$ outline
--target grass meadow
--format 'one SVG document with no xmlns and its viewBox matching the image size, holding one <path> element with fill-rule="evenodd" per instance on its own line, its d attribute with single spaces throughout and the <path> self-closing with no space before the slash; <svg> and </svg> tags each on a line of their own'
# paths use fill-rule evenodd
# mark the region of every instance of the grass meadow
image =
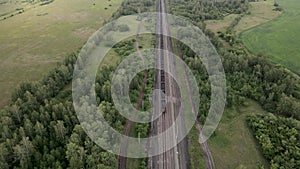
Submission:
<svg viewBox="0 0 300 169">
<path fill-rule="evenodd" d="M 234 30 L 238 33 L 261 24 L 265 23 L 277 17 L 282 14 L 282 12 L 273 10 L 277 7 L 274 6 L 274 0 L 259 0 L 261 1 L 254 2 L 250 2 L 249 11 L 250 13 L 241 18 L 241 19 L 237 26 L 235 26 Z"/>
<path fill-rule="evenodd" d="M 296 73 L 300 75 L 300 66 L 299 62 L 300 58 L 300 42 L 299 44 L 300 36 L 300 14 L 299 7 L 300 9 L 300 4 L 298 0 L 277 0 L 278 4 L 284 9 L 283 13 L 278 17 L 270 21 L 247 30 L 241 33 L 241 38 L 246 47 L 254 54 L 262 54 L 270 58 L 272 62 L 280 64 L 286 67 Z"/>
<path fill-rule="evenodd" d="M 93 33 L 101 27 L 106 19 L 107 21 L 121 4 L 122 0 L 91 0 L 87 1 L 79 0 L 57 0 L 47 5 L 33 7 L 20 14 L 14 16 L 0 21 L 0 108 L 8 104 L 10 99 L 10 95 L 17 85 L 23 81 L 27 81 L 38 80 L 58 63 L 62 61 L 66 55 L 79 49 Z M 0 4 L 0 10 L 5 9 L 4 4 Z M 7 8 L 12 9 L 12 4 L 8 4 Z M 20 7 L 17 4 L 16 8 Z"/>
<path fill-rule="evenodd" d="M 226 109 L 215 133 L 208 141 L 208 144 L 213 156 L 216 169 L 217 168 L 228 168 L 232 169 L 245 167 L 251 169 L 257 168 L 261 165 L 265 166 L 266 169 L 270 166 L 263 156 L 260 150 L 260 148 L 252 133 L 251 129 L 247 126 L 246 118 L 249 114 L 254 113 L 258 113 L 262 114 L 265 113 L 259 105 L 255 102 L 248 100 L 245 106 L 239 108 L 233 109 Z"/>
<path fill-rule="evenodd" d="M 265 168 L 269 168 L 269 164 L 266 159 L 262 155 L 260 147 L 258 143 L 255 139 L 250 128 L 248 126 L 246 120 L 247 116 L 252 113 L 261 114 L 267 113 L 255 102 L 251 100 L 247 100 L 246 105 L 242 107 L 233 109 L 226 109 L 218 126 L 216 130 L 214 135 L 210 137 L 208 141 L 208 145 L 212 154 L 214 162 L 216 168 L 225 168 L 232 169 L 241 168 L 245 167 L 251 169 L 259 168 L 259 166 L 264 166 Z M 191 169 L 205 169 L 204 155 L 198 141 L 198 137 L 199 135 L 197 130 L 194 126 L 189 133 L 189 152 L 191 159 Z"/>
<path fill-rule="evenodd" d="M 206 28 L 216 33 L 219 32 L 224 32 L 226 31 L 226 27 L 227 29 L 235 19 L 236 18 L 240 15 L 237 14 L 231 14 L 226 16 L 221 20 L 209 20 L 205 21 L 206 25 Z"/>
</svg>

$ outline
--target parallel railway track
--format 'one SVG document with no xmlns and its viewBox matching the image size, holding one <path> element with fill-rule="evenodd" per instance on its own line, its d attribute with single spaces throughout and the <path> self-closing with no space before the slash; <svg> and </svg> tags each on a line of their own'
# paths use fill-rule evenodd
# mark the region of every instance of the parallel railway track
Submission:
<svg viewBox="0 0 300 169">
<path fill-rule="evenodd" d="M 164 132 L 175 122 L 175 120 L 179 113 L 179 102 L 177 102 L 179 97 L 178 88 L 176 88 L 176 83 L 170 74 L 176 75 L 176 68 L 174 63 L 173 57 L 169 56 L 173 53 L 173 46 L 171 38 L 167 36 L 170 33 L 167 15 L 166 4 L 166 0 L 158 0 L 158 4 L 157 7 L 158 11 L 157 26 L 156 48 L 161 50 L 157 53 L 156 62 L 156 67 L 158 67 L 162 70 L 156 70 L 155 81 L 155 88 L 161 90 L 165 94 L 165 98 L 163 98 L 160 93 L 156 99 L 160 100 L 156 104 L 155 113 L 163 112 L 159 118 L 152 123 L 152 135 L 157 135 L 163 133 L 161 138 L 158 139 L 156 144 L 153 143 L 151 148 L 155 148 L 156 145 L 160 150 L 158 151 L 163 151 L 163 153 L 150 159 L 150 165 L 147 167 L 154 169 L 184 169 L 188 168 L 188 158 L 184 157 L 188 150 L 186 144 L 179 144 L 170 150 L 166 149 L 177 142 L 177 136 L 182 128 L 177 126 L 179 124 L 175 124 L 175 129 L 169 133 Z M 167 72 L 171 74 L 165 73 Z"/>
<path fill-rule="evenodd" d="M 146 151 L 163 152 L 163 153 L 147 159 L 147 165 L 148 169 L 186 169 L 190 168 L 188 149 L 188 142 L 186 137 L 178 144 L 174 148 L 166 149 L 178 141 L 178 135 L 182 135 L 184 129 L 182 117 L 177 117 L 180 118 L 179 122 L 174 122 L 179 113 L 180 106 L 178 102 L 180 95 L 177 84 L 170 74 L 176 77 L 176 62 L 171 55 L 173 54 L 173 46 L 171 37 L 165 35 L 169 35 L 170 31 L 168 21 L 166 4 L 166 0 L 157 0 L 157 10 L 158 12 L 156 30 L 157 28 L 156 41 L 156 48 L 160 49 L 156 54 L 156 59 L 155 61 L 156 67 L 161 68 L 156 70 L 154 79 L 155 89 L 159 89 L 161 91 L 155 96 L 153 104 L 154 106 L 154 113 L 153 117 L 159 117 L 151 123 L 151 127 L 149 133 L 154 136 L 157 135 L 162 134 L 162 136 L 153 142 L 147 144 Z M 202 127 L 199 121 L 197 121 L 196 125 L 199 132 L 199 142 L 205 155 L 206 167 L 208 169 L 214 169 L 214 166 L 211 154 L 206 143 L 200 143 L 201 140 L 201 131 Z M 126 169 L 126 157 L 119 157 L 119 169 Z M 186 70 L 184 70 L 185 82 L 188 88 L 190 87 Z M 171 133 L 164 132 L 171 127 L 173 123 L 181 123 L 179 124 L 175 124 L 175 130 L 174 127 Z M 120 146 L 123 147 L 120 151 L 126 151 L 127 146 Z M 195 112 L 192 101 L 190 100 L 193 113 Z M 125 133 L 129 134 L 130 129 L 126 129 Z M 127 127 L 131 129 L 130 121 Z M 127 140 L 125 140 L 125 145 L 127 145 Z M 189 89 L 189 94 L 192 95 L 191 92 Z M 160 117 L 157 113 L 161 113 Z M 138 34 L 137 36 L 137 43 L 138 41 Z"/>
</svg>

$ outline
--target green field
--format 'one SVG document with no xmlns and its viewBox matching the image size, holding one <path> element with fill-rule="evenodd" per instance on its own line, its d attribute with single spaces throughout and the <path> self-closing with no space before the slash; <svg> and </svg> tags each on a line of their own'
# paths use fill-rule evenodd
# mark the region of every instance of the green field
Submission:
<svg viewBox="0 0 300 169">
<path fill-rule="evenodd" d="M 260 151 L 260 147 L 253 135 L 251 130 L 248 126 L 246 120 L 247 116 L 252 113 L 259 114 L 264 114 L 266 113 L 255 101 L 247 100 L 246 106 L 236 109 L 226 109 L 220 122 L 213 136 L 209 138 L 208 143 L 210 149 L 214 160 L 215 166 L 217 168 L 235 169 L 245 167 L 249 169 L 258 169 L 260 165 L 266 167 L 264 168 L 269 168 L 269 164 Z M 194 126 L 189 133 L 189 152 L 191 159 L 191 169 L 204 169 L 205 167 L 204 154 L 203 156 L 202 150 L 198 142 L 198 131 Z"/>
<path fill-rule="evenodd" d="M 274 5 L 274 0 L 261 0 L 253 2 L 249 2 L 250 4 L 249 9 L 249 13 L 241 18 L 240 22 L 235 26 L 234 30 L 238 33 L 239 33 L 250 28 L 260 25 L 273 19 L 277 17 L 282 14 L 282 13 L 283 12 L 274 10 L 276 8 Z"/>
<path fill-rule="evenodd" d="M 27 81 L 38 80 L 58 63 L 62 61 L 67 55 L 79 49 L 92 34 L 102 26 L 104 21 L 110 19 L 112 15 L 118 8 L 122 1 L 120 0 L 92 0 L 88 1 L 78 0 L 57 0 L 47 5 L 33 7 L 23 13 L 0 21 L 0 108 L 9 103 L 11 92 L 15 89 L 17 85 L 23 81 Z M 1 11 L 7 8 L 7 11 L 21 6 L 18 2 L 15 7 L 14 4 L 0 4 Z"/>
<path fill-rule="evenodd" d="M 237 109 L 226 109 L 224 113 L 220 123 L 214 135 L 208 140 L 208 144 L 213 156 L 216 168 L 222 168 L 235 169 L 241 167 L 245 167 L 249 169 L 255 169 L 262 165 L 268 168 L 269 164 L 264 158 L 261 152 L 259 146 L 246 122 L 246 117 L 251 113 L 256 113 L 263 114 L 265 113 L 262 109 L 258 104 L 250 100 L 246 102 L 247 106 Z"/>
<path fill-rule="evenodd" d="M 281 64 L 298 74 L 300 74 L 300 66 L 299 62 L 300 58 L 300 42 L 299 44 L 300 36 L 300 9 L 300 4 L 298 0 L 278 0 L 279 5 L 284 9 L 283 14 L 277 18 L 273 20 L 268 22 L 245 31 L 241 33 L 241 38 L 246 47 L 254 54 L 262 54 L 270 58 L 272 62 Z"/>
</svg>

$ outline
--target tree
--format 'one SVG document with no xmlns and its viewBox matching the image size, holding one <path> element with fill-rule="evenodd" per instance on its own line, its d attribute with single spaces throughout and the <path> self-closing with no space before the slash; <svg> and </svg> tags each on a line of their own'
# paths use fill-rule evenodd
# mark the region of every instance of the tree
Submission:
<svg viewBox="0 0 300 169">
<path fill-rule="evenodd" d="M 85 153 L 84 148 L 71 142 L 67 144 L 66 158 L 68 159 L 69 163 L 69 169 L 80 169 L 84 168 L 85 160 Z"/>
<path fill-rule="evenodd" d="M 16 156 L 16 159 L 20 161 L 20 164 L 22 168 L 27 169 L 25 168 L 30 168 L 31 164 L 30 159 L 31 161 L 31 156 L 33 155 L 34 151 L 35 151 L 33 146 L 31 142 L 28 137 L 23 137 L 19 144 L 14 147 L 14 152 Z"/>
<path fill-rule="evenodd" d="M 64 126 L 63 121 L 59 121 L 61 120 L 57 121 L 57 123 L 54 127 L 55 133 L 58 140 L 62 142 L 65 138 L 65 136 L 67 132 L 65 127 Z"/>
<path fill-rule="evenodd" d="M 10 110 L 13 116 L 19 124 L 20 123 L 21 123 L 23 115 L 22 114 L 19 108 L 20 107 L 14 104 L 10 107 Z"/>
<path fill-rule="evenodd" d="M 9 156 L 9 152 L 5 144 L 3 143 L 1 143 L 0 146 L 0 168 L 3 169 L 8 169 L 9 167 L 9 163 L 8 165 L 7 160 Z"/>
<path fill-rule="evenodd" d="M 126 32 L 130 30 L 128 26 L 129 25 L 123 24 L 121 25 L 119 25 L 119 31 L 122 32 Z"/>
</svg>

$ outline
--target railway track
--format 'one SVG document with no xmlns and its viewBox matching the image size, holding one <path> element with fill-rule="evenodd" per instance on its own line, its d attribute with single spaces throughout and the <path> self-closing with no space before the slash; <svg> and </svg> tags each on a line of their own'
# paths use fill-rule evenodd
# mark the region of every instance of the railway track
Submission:
<svg viewBox="0 0 300 169">
<path fill-rule="evenodd" d="M 155 76 L 155 88 L 161 90 L 165 94 L 165 98 L 159 93 L 156 99 L 156 103 L 154 107 L 154 113 L 158 113 L 162 112 L 161 116 L 151 124 L 152 134 L 153 135 L 163 134 L 161 135 L 163 136 L 157 139 L 156 143 L 152 143 L 151 148 L 158 148 L 158 151 L 163 153 L 159 155 L 152 157 L 148 163 L 148 168 L 155 169 L 184 169 L 189 168 L 188 165 L 189 164 L 188 159 L 186 156 L 187 148 L 187 144 L 179 144 L 171 149 L 167 148 L 177 143 L 177 137 L 179 133 L 182 133 L 181 127 L 176 124 L 174 129 L 173 127 L 171 132 L 164 132 L 174 124 L 175 120 L 179 113 L 180 106 L 178 101 L 177 101 L 179 97 L 178 88 L 175 81 L 170 74 L 175 75 L 176 66 L 173 57 L 169 56 L 173 53 L 173 47 L 171 38 L 167 36 L 170 32 L 169 27 L 167 15 L 166 0 L 158 0 L 157 8 L 158 10 L 157 27 L 156 44 L 156 48 L 161 50 L 157 53 L 155 65 L 161 69 L 156 71 Z M 171 74 L 165 73 L 167 72 Z"/>
<path fill-rule="evenodd" d="M 198 140 L 204 154 L 204 155 L 206 166 L 207 169 L 213 169 L 215 168 L 212 155 L 207 144 L 207 142 L 203 142 L 202 129 L 202 124 L 201 124 L 199 119 L 196 117 L 195 116 L 196 122 L 196 124 L 195 124 L 199 134 L 199 140 Z M 193 114 L 196 116 L 197 116 L 195 109 L 195 107 L 192 100 L 192 94 L 191 87 L 189 79 L 190 79 L 188 73 L 186 69 L 184 68 L 183 72 L 184 70 L 185 81 L 188 91 L 190 98 L 189 96 L 189 101 L 191 105 L 192 114 Z M 177 46 L 178 52 L 180 56 L 181 59 L 184 60 L 182 51 L 180 48 L 180 46 Z"/>
<path fill-rule="evenodd" d="M 161 134 L 163 135 L 153 142 L 147 144 L 146 151 L 163 152 L 163 153 L 147 159 L 147 165 L 148 169 L 186 169 L 190 168 L 188 149 L 188 142 L 186 137 L 178 144 L 173 148 L 169 149 L 167 148 L 177 142 L 178 135 L 183 135 L 184 131 L 184 123 L 182 119 L 184 117 L 177 117 L 182 120 L 175 122 L 176 117 L 179 116 L 180 103 L 178 101 L 180 96 L 179 89 L 176 82 L 171 76 L 176 76 L 176 62 L 171 55 L 173 52 L 172 38 L 168 37 L 170 31 L 168 21 L 166 4 L 166 0 L 157 0 L 157 10 L 158 12 L 156 30 L 157 28 L 156 41 L 156 48 L 161 50 L 156 53 L 155 65 L 161 69 L 155 71 L 155 75 L 154 79 L 155 89 L 161 90 L 155 96 L 153 104 L 154 106 L 154 113 L 153 117 L 158 117 L 157 119 L 151 122 L 151 127 L 149 133 L 154 136 Z M 199 142 L 204 153 L 206 165 L 206 169 L 214 169 L 214 165 L 212 157 L 206 142 L 202 143 L 202 126 L 197 118 L 196 124 L 199 134 Z M 126 157 L 119 156 L 119 169 L 126 169 Z M 129 135 L 133 122 L 129 120 L 125 127 L 125 134 Z M 189 90 L 190 88 L 188 74 L 184 69 L 185 83 Z M 126 151 L 128 140 L 124 139 L 122 143 L 120 151 Z M 143 99 L 143 95 L 144 85 L 139 100 L 136 106 L 138 108 Z M 171 133 L 164 132 L 171 127 L 174 123 L 180 123 L 175 125 L 175 130 L 173 127 Z M 136 38 L 136 45 L 139 55 L 141 55 L 138 46 L 138 32 Z M 196 116 L 192 100 L 190 100 L 192 111 Z M 144 78 L 144 84 L 147 77 L 147 75 L 145 71 Z M 180 57 L 182 55 L 180 48 L 179 50 Z M 190 89 L 188 93 L 192 96 Z M 131 116 L 135 116 L 136 112 Z M 169 74 L 165 72 L 171 72 Z M 161 113 L 161 116 L 157 115 Z"/>
<path fill-rule="evenodd" d="M 172 41 L 170 37 L 163 35 L 168 35 L 170 31 L 168 22 L 166 6 L 166 0 L 158 0 L 158 13 L 159 13 L 157 25 L 157 29 L 161 34 L 157 34 L 157 48 L 165 51 L 158 52 L 156 63 L 162 70 L 169 70 L 166 72 L 171 72 L 172 75 L 176 75 L 176 63 L 173 59 L 169 54 L 174 53 L 173 48 Z M 172 149 L 167 151 L 165 150 L 167 138 L 163 136 L 162 141 L 158 141 L 158 147 L 164 149 L 164 153 L 158 156 L 152 158 L 151 166 L 148 168 L 159 169 L 176 169 L 178 168 L 182 169 L 189 168 L 189 159 L 187 147 L 188 147 L 187 138 L 186 138 L 181 142 L 176 147 Z M 164 131 L 174 123 L 177 116 L 179 112 L 179 106 L 175 103 L 171 102 L 170 104 L 165 104 L 166 108 L 163 113 L 161 117 L 157 121 L 152 124 L 152 130 L 158 130 L 154 134 L 158 134 Z M 169 75 L 164 73 L 164 71 L 157 71 L 155 82 L 155 87 L 165 93 L 167 98 L 179 98 L 179 94 L 174 85 L 175 83 Z M 212 156 L 210 151 L 206 142 L 202 143 L 202 126 L 199 120 L 197 118 L 196 124 L 199 134 L 199 143 L 203 151 L 205 157 L 206 167 L 208 169 L 215 169 Z M 193 103 L 188 74 L 186 70 L 184 69 L 185 82 L 190 96 L 190 102 L 193 113 L 196 117 L 196 112 Z M 168 135 L 167 137 L 174 137 L 173 141 L 176 141 L 178 135 L 181 131 L 183 127 L 177 124 L 177 130 L 174 135 Z M 161 110 L 161 106 L 168 102 L 159 96 L 159 99 L 161 99 L 161 104 L 158 104 L 158 110 Z M 168 51 L 169 53 L 164 52 Z M 182 56 L 182 52 L 180 55 Z"/>
</svg>

